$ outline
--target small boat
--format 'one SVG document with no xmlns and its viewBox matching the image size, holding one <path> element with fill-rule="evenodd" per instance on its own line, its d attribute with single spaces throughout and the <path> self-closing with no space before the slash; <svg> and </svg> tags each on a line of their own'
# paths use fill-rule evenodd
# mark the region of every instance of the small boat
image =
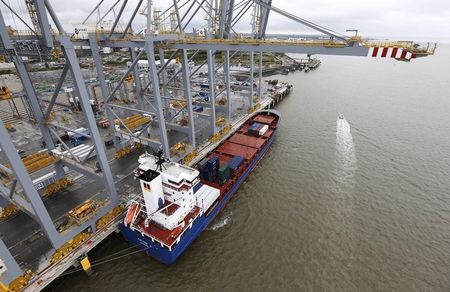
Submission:
<svg viewBox="0 0 450 292">
<path fill-rule="evenodd" d="M 337 117 L 340 119 L 344 120 L 345 118 L 343 114 L 341 114 Z"/>
</svg>

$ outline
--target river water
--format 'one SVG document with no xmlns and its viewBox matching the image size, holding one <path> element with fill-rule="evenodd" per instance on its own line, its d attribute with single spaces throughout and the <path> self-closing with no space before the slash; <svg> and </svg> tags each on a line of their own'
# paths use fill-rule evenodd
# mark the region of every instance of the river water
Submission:
<svg viewBox="0 0 450 292">
<path fill-rule="evenodd" d="M 294 83 L 294 92 L 278 106 L 282 118 L 276 141 L 224 211 L 173 266 L 167 267 L 140 253 L 134 253 L 120 235 L 114 235 L 91 255 L 92 262 L 124 250 L 126 256 L 94 267 L 95 274 L 90 277 L 81 272 L 65 275 L 49 287 L 50 291 L 334 291 L 450 291 L 450 111 L 450 46 L 441 45 L 435 56 L 414 60 L 410 63 L 370 58 L 324 56 L 320 68 L 308 73 L 300 72 L 274 78 Z M 346 119 L 337 119 L 342 113 Z"/>
</svg>

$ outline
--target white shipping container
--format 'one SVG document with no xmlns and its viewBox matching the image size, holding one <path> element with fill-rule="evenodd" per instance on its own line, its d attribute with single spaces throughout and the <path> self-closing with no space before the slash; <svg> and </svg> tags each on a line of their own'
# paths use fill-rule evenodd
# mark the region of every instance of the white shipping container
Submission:
<svg viewBox="0 0 450 292">
<path fill-rule="evenodd" d="M 94 147 L 95 146 L 85 144 L 81 144 L 77 146 L 72 148 L 71 147 L 71 152 L 75 155 L 80 159 L 83 160 L 89 153 L 89 158 L 93 158 L 96 154 L 95 149 L 91 152 L 91 149 L 95 148 Z M 62 151 L 64 149 L 55 149 L 51 151 L 56 155 L 62 155 L 68 158 L 72 158 L 72 156 L 70 152 L 66 150 Z"/>
<path fill-rule="evenodd" d="M 268 125 L 264 125 L 259 131 L 259 135 L 264 135 L 267 131 L 269 129 Z"/>
<path fill-rule="evenodd" d="M 213 205 L 213 204 L 218 197 L 219 197 L 220 193 L 219 189 L 206 185 L 202 185 L 202 186 L 195 194 L 197 198 L 197 206 L 201 207 L 204 213 L 205 212 Z"/>
</svg>

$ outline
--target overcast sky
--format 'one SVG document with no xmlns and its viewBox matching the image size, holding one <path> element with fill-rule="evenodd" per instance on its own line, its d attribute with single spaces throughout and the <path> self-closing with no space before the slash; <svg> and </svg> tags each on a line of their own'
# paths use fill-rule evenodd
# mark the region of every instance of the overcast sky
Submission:
<svg viewBox="0 0 450 292">
<path fill-rule="evenodd" d="M 432 40 L 450 40 L 450 0 L 343 0 L 339 1 L 333 0 L 273 0 L 272 5 L 298 16 L 345 34 L 346 29 L 358 29 L 363 36 L 372 37 L 382 37 L 421 40 L 427 41 Z M 73 30 L 73 25 L 82 21 L 94 7 L 98 0 L 50 0 L 61 21 L 69 30 Z M 312 32 L 303 26 L 275 13 L 271 13 L 267 33 L 297 33 Z M 166 7 L 171 4 L 172 0 L 153 0 L 155 6 Z M 101 10 L 103 14 L 116 0 L 105 0 Z M 136 29 L 144 26 L 145 16 L 137 15 Z M 248 31 L 250 27 L 249 20 L 245 18 L 239 24 L 240 28 Z M 193 21 L 194 26 L 201 26 L 204 22 L 203 16 L 199 14 Z M 131 14 L 134 4 L 138 0 L 129 0 L 126 16 Z M 25 11 L 25 6 L 21 4 L 13 4 L 23 0 L 15 0 L 10 3 L 17 6 L 18 11 Z M 7 22 L 12 22 L 3 5 L 2 11 Z M 235 0 L 236 4 L 241 0 Z M 116 7 L 116 12 L 120 9 Z"/>
</svg>

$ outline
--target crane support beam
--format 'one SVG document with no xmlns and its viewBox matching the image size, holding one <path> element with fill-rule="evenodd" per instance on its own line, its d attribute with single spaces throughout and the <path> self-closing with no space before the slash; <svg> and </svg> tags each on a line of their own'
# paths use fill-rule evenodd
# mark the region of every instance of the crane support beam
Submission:
<svg viewBox="0 0 450 292">
<path fill-rule="evenodd" d="M 279 14 L 313 29 L 329 36 L 333 38 L 339 39 L 347 42 L 348 38 L 348 37 L 321 26 L 313 23 L 307 20 L 301 18 L 285 11 L 279 8 L 273 6 L 266 3 L 262 0 L 253 0 L 254 3 Z"/>
<path fill-rule="evenodd" d="M 33 0 L 36 8 L 36 12 L 38 20 L 40 26 L 41 38 L 42 43 L 48 48 L 53 48 L 53 37 L 50 25 L 45 8 L 45 4 L 44 0 Z"/>
<path fill-rule="evenodd" d="M 214 40 L 210 42 L 203 41 L 196 43 L 176 43 L 169 45 L 173 48 L 180 49 L 198 49 L 207 47 L 212 50 L 225 51 L 227 50 L 232 51 L 238 49 L 241 51 L 268 52 L 277 53 L 287 53 L 310 54 L 327 55 L 368 56 L 369 48 L 361 46 L 345 46 L 327 47 L 320 45 L 301 45 L 293 43 L 288 45 L 287 41 L 280 45 L 276 42 L 270 43 L 270 42 L 258 44 L 248 44 L 244 43 L 236 44 L 232 42 L 215 42 Z"/>
</svg>

